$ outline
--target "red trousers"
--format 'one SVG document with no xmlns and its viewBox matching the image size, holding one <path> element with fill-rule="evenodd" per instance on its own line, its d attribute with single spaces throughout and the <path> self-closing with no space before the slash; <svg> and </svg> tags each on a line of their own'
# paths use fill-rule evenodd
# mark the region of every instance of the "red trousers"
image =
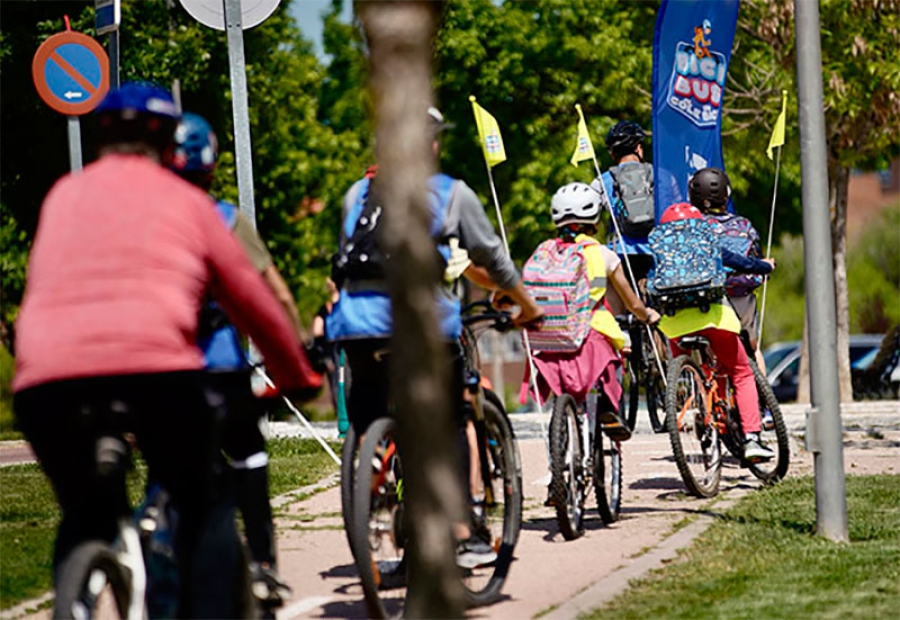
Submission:
<svg viewBox="0 0 900 620">
<path fill-rule="evenodd" d="M 732 332 L 713 328 L 707 328 L 691 334 L 707 338 L 720 366 L 731 380 L 734 390 L 736 403 L 740 414 L 741 424 L 744 433 L 759 432 L 761 428 L 758 395 L 752 370 L 746 353 L 738 335 Z M 677 339 L 671 339 L 670 344 L 673 355 L 677 356 L 689 352 L 677 346 Z"/>
</svg>

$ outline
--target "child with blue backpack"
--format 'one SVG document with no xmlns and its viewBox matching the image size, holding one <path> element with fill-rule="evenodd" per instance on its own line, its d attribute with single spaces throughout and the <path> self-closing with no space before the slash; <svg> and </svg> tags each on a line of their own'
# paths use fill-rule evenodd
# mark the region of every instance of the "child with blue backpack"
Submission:
<svg viewBox="0 0 900 620">
<path fill-rule="evenodd" d="M 674 356 L 688 353 L 678 345 L 678 338 L 689 335 L 703 336 L 708 340 L 718 363 L 731 380 L 745 438 L 744 457 L 749 462 L 772 460 L 774 452 L 760 443 L 759 433 L 762 427 L 759 411 L 759 401 L 753 372 L 740 337 L 741 323 L 725 296 L 726 267 L 762 274 L 772 272 L 774 261 L 747 258 L 724 247 L 717 229 L 692 204 L 676 203 L 665 210 L 650 237 L 650 244 L 654 254 L 655 266 L 648 278 L 648 292 L 665 312 L 658 326 L 668 339 Z"/>
<path fill-rule="evenodd" d="M 759 234 L 748 219 L 735 213 L 729 213 L 726 208 L 731 192 L 730 182 L 726 173 L 721 169 L 709 167 L 699 171 L 692 176 L 689 183 L 689 195 L 691 204 L 699 209 L 710 222 L 717 226 L 723 240 L 723 247 L 742 256 L 752 259 L 761 258 Z M 741 321 L 742 330 L 747 333 L 750 345 L 763 372 L 765 372 L 762 357 L 759 353 L 758 344 L 759 325 L 755 290 L 763 283 L 765 276 L 758 273 L 749 273 L 739 268 L 733 268 L 725 283 L 728 299 Z"/>
<path fill-rule="evenodd" d="M 619 354 L 626 340 L 615 318 L 604 303 L 607 285 L 611 285 L 628 309 L 640 320 L 653 324 L 661 318 L 656 311 L 645 306 L 630 287 L 617 254 L 596 240 L 601 210 L 601 199 L 597 191 L 586 183 L 574 182 L 560 187 L 551 200 L 551 216 L 559 235 L 542 243 L 534 252 L 522 271 L 525 285 L 545 311 L 544 324 L 529 331 L 530 343 L 535 351 L 534 362 L 538 372 L 537 383 L 543 400 L 551 392 L 558 395 L 564 392 L 573 396 L 577 402 L 584 402 L 590 389 L 598 384 L 602 389 L 597 405 L 598 418 L 604 432 L 615 441 L 630 439 L 631 431 L 617 413 L 622 389 L 616 373 L 622 362 Z M 574 292 L 564 300 L 554 299 L 553 291 L 562 288 L 562 282 L 553 282 L 552 265 L 570 265 L 569 271 L 581 271 L 581 275 L 569 273 L 570 278 L 581 278 L 582 282 L 575 282 Z M 584 329 L 573 326 L 583 314 Z M 527 390 L 527 380 L 522 391 Z"/>
</svg>

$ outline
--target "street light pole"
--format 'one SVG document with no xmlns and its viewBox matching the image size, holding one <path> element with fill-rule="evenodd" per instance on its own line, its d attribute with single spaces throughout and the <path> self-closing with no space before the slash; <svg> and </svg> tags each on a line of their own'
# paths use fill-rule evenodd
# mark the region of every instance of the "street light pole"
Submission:
<svg viewBox="0 0 900 620">
<path fill-rule="evenodd" d="M 814 454 L 817 530 L 820 535 L 837 542 L 848 541 L 848 533 L 837 354 L 835 294 L 828 196 L 828 177 L 823 99 L 819 9 L 818 0 L 794 0 L 795 14 L 801 157 L 806 306 L 809 329 L 809 347 L 812 408 L 807 415 L 807 446 Z"/>
</svg>

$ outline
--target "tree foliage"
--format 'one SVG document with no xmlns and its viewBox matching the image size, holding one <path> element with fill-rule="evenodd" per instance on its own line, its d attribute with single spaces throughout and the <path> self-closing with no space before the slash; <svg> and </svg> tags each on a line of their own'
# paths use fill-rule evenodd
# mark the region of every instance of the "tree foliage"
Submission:
<svg viewBox="0 0 900 620">
<path fill-rule="evenodd" d="M 658 1 L 582 0 L 540 0 L 497 3 L 491 0 L 447 1 L 433 52 L 437 100 L 455 129 L 445 133 L 441 159 L 443 170 L 470 182 L 493 214 L 491 193 L 468 97 L 471 93 L 499 121 L 509 160 L 492 170 L 514 257 L 521 262 L 552 229 L 548 215 L 549 197 L 563 182 L 591 180 L 596 172 L 588 162 L 575 169 L 568 161 L 575 144 L 576 102 L 582 105 L 601 168 L 611 165 L 602 140 L 615 121 L 630 117 L 650 129 L 652 38 Z M 245 32 L 255 196 L 259 229 L 308 318 L 323 299 L 329 256 L 336 246 L 341 195 L 375 158 L 365 41 L 358 23 L 341 22 L 342 0 L 334 0 L 324 17 L 325 63 L 316 57 L 290 17 L 287 0 L 266 22 Z M 869 168 L 898 153 L 900 60 L 897 54 L 899 0 L 825 0 L 820 4 L 829 152 L 836 165 Z M 1 2 L 0 43 L 3 156 L 2 175 L 4 226 L 13 221 L 24 234 L 23 245 L 4 245 L 4 254 L 24 251 L 36 225 L 40 203 L 52 183 L 69 169 L 65 119 L 40 102 L 31 84 L 30 61 L 41 40 L 63 29 L 62 15 L 69 14 L 73 29 L 93 35 L 93 1 L 37 2 Z M 767 236 L 775 166 L 763 155 L 784 89 L 795 92 L 793 0 L 742 0 L 723 110 L 724 154 L 738 208 Z M 226 35 L 196 23 L 176 1 L 124 2 L 120 42 L 122 78 L 180 82 L 184 108 L 206 116 L 218 132 L 221 156 L 213 192 L 228 199 L 238 199 Z M 787 140 L 783 149 L 774 238 L 801 232 L 796 96 L 789 99 Z M 88 116 L 83 118 L 85 160 L 93 158 L 93 133 Z M 3 283 L 3 305 L 15 307 L 21 293 Z M 319 214 L 312 198 L 321 198 L 326 206 Z"/>
</svg>

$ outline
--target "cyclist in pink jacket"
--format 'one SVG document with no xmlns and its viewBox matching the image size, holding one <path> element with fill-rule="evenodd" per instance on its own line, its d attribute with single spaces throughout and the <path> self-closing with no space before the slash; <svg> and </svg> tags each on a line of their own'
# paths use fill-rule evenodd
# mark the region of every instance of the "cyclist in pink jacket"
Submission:
<svg viewBox="0 0 900 620">
<path fill-rule="evenodd" d="M 198 314 L 206 294 L 211 294 L 242 332 L 253 338 L 282 392 L 309 396 L 322 379 L 311 370 L 292 323 L 228 229 L 222 225 L 211 198 L 165 168 L 178 115 L 171 94 L 150 84 L 130 83 L 110 92 L 94 114 L 99 125 L 100 158 L 80 172 L 60 179 L 46 197 L 29 262 L 27 287 L 17 323 L 14 409 L 20 426 L 54 487 L 62 512 L 53 561 L 56 584 L 67 556 L 81 541 L 115 539 L 118 519 L 130 513 L 123 476 L 105 476 L 98 465 L 98 438 L 132 432 L 154 478 L 168 490 L 181 518 L 175 542 L 180 581 L 179 617 L 236 617 L 240 552 L 228 490 L 223 480 L 218 425 L 224 397 L 205 379 L 203 354 L 197 345 Z"/>
</svg>

